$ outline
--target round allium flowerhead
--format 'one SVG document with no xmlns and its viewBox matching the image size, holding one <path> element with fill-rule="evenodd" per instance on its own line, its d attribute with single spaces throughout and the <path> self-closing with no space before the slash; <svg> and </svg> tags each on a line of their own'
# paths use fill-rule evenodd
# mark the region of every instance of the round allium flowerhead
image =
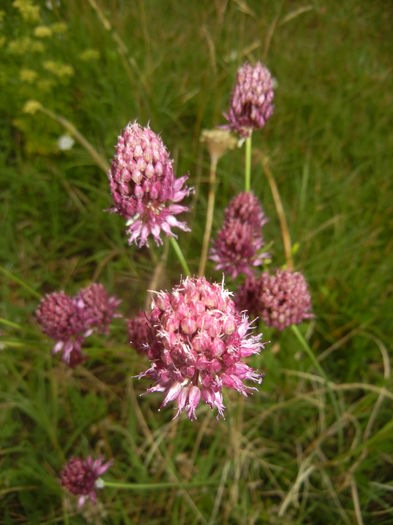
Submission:
<svg viewBox="0 0 393 525">
<path fill-rule="evenodd" d="M 262 207 L 257 198 L 252 192 L 241 192 L 231 200 L 225 211 L 225 221 L 236 219 L 253 227 L 259 234 L 261 229 L 268 221 L 268 220 L 263 211 Z"/>
<path fill-rule="evenodd" d="M 102 333 L 108 333 L 113 318 L 121 316 L 116 311 L 121 301 L 114 296 L 110 297 L 101 283 L 93 283 L 84 288 L 77 294 L 76 299 L 78 305 L 83 311 L 86 325 L 86 329 L 94 330 L 95 329 Z"/>
<path fill-rule="evenodd" d="M 217 409 L 219 415 L 223 416 L 224 410 L 222 391 L 223 387 L 234 389 L 246 396 L 254 389 L 242 382 L 248 380 L 261 383 L 262 375 L 243 362 L 244 358 L 257 353 L 262 349 L 261 334 L 254 336 L 249 334 L 250 323 L 246 315 L 238 313 L 230 294 L 223 285 L 209 283 L 205 278 L 187 278 L 169 292 L 160 292 L 155 295 L 152 302 L 150 342 L 147 354 L 152 363 L 151 367 L 139 377 L 150 376 L 156 383 L 147 392 L 159 391 L 164 393 L 163 407 L 172 400 L 177 402 L 177 412 L 175 417 L 185 410 L 190 419 L 196 419 L 196 409 L 201 399 L 211 407 Z"/>
<path fill-rule="evenodd" d="M 94 460 L 90 456 L 86 459 L 75 457 L 71 458 L 68 463 L 64 466 L 60 476 L 61 485 L 74 495 L 79 496 L 78 501 L 78 506 L 82 507 L 89 496 L 91 502 L 96 503 L 96 490 L 101 486 L 99 478 L 102 474 L 106 472 L 113 462 L 111 461 L 104 463 L 102 457 Z"/>
<path fill-rule="evenodd" d="M 56 341 L 53 351 L 55 353 L 62 351 L 62 358 L 65 363 L 71 366 L 75 366 L 84 360 L 81 350 L 81 346 L 85 336 L 86 328 L 86 321 L 83 310 L 78 306 L 77 302 L 62 291 L 47 294 L 41 301 L 35 312 L 36 319 L 44 333 Z"/>
<path fill-rule="evenodd" d="M 272 102 L 274 97 L 272 76 L 267 68 L 258 61 L 254 67 L 247 63 L 240 67 L 237 74 L 237 82 L 231 95 L 229 111 L 224 115 L 229 123 L 229 128 L 244 137 L 248 137 L 254 129 L 263 128 L 273 112 L 274 107 Z"/>
<path fill-rule="evenodd" d="M 260 251 L 263 245 L 263 239 L 261 233 L 258 234 L 252 226 L 237 219 L 226 220 L 217 237 L 210 251 L 210 259 L 216 263 L 215 270 L 221 270 L 226 274 L 234 278 L 239 274 L 252 275 L 253 268 L 262 264 L 264 259 L 269 257 L 268 253 L 261 253 Z"/>
<path fill-rule="evenodd" d="M 137 122 L 127 125 L 122 135 L 119 136 L 115 154 L 108 175 L 114 206 L 113 210 L 127 219 L 129 242 L 141 247 L 148 243 L 148 236 L 152 236 L 157 244 L 163 244 L 160 235 L 162 231 L 168 236 L 176 236 L 172 231 L 173 226 L 185 231 L 190 231 L 185 222 L 178 221 L 176 216 L 189 209 L 179 203 L 191 192 L 185 185 L 188 176 L 174 178 L 173 163 L 161 138 L 148 127 L 143 128 Z"/>
<path fill-rule="evenodd" d="M 269 326 L 282 330 L 293 324 L 299 324 L 304 320 L 314 317 L 311 311 L 311 299 L 307 283 L 302 274 L 298 272 L 284 271 L 278 270 L 274 275 L 270 275 L 265 271 L 257 281 L 258 290 L 259 314 L 264 322 Z"/>
<path fill-rule="evenodd" d="M 149 337 L 149 332 L 150 324 L 146 313 L 142 311 L 138 313 L 138 315 L 133 318 L 127 320 L 127 324 L 128 340 L 132 347 L 136 349 L 140 353 L 145 354 L 147 350 Z"/>
</svg>

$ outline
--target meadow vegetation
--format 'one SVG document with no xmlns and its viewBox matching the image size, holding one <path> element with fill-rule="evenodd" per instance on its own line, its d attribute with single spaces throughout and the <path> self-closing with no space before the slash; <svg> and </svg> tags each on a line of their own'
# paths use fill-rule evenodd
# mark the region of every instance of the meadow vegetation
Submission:
<svg viewBox="0 0 393 525">
<path fill-rule="evenodd" d="M 0 514 L 2 523 L 225 524 L 393 524 L 393 469 L 391 354 L 393 238 L 392 197 L 393 105 L 391 5 L 387 2 L 258 0 L 172 1 L 68 0 L 2 2 L 0 48 L 0 137 L 1 231 L 0 242 L 1 331 L 0 342 Z M 206 211 L 209 157 L 200 137 L 202 130 L 222 124 L 237 69 L 246 60 L 266 62 L 276 81 L 274 114 L 263 131 L 253 137 L 252 184 L 269 220 L 263 232 L 276 263 L 285 264 L 279 221 L 262 164 L 267 161 L 280 192 L 291 233 L 295 266 L 305 274 L 311 291 L 315 319 L 299 327 L 330 380 L 339 405 L 338 416 L 324 382 L 290 329 L 280 333 L 264 328 L 264 340 L 272 341 L 251 363 L 265 372 L 264 383 L 248 400 L 228 393 L 226 419 L 217 421 L 207 406 L 199 408 L 198 421 L 171 422 L 172 409 L 159 411 L 160 396 L 139 397 L 147 384 L 132 378 L 146 368 L 146 362 L 128 344 L 124 319 L 116 319 L 108 337 L 93 336 L 87 345 L 88 363 L 73 370 L 51 356 L 51 342 L 41 334 L 33 315 L 42 294 L 62 288 L 70 294 L 94 280 L 122 299 L 120 310 L 128 318 L 146 304 L 146 291 L 155 285 L 165 289 L 178 281 L 182 270 L 172 250 L 128 247 L 122 218 L 105 212 L 111 205 L 106 173 L 120 129 L 135 119 L 159 132 L 174 157 L 177 177 L 188 171 L 195 190 L 187 220 L 193 231 L 178 238 L 192 272 L 197 272 Z M 115 460 L 107 477 L 137 484 L 134 491 L 104 489 L 96 506 L 87 505 L 80 511 L 59 485 L 58 474 L 69 455 L 102 455 Z M 213 236 L 221 225 L 224 207 L 243 187 L 243 150 L 235 149 L 220 159 Z M 59 149 L 59 137 L 72 136 L 74 143 L 68 150 Z M 221 281 L 210 260 L 205 275 Z M 179 490 L 177 483 L 197 485 Z M 157 484 L 154 490 L 142 486 L 148 483 Z"/>
</svg>

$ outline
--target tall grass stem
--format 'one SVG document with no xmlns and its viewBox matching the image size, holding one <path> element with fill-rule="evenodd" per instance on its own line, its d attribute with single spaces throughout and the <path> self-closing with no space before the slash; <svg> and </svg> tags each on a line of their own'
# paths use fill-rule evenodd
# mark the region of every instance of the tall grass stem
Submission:
<svg viewBox="0 0 393 525">
<path fill-rule="evenodd" d="M 203 240 L 199 269 L 199 276 L 203 276 L 205 272 L 212 226 L 213 222 L 215 202 L 216 171 L 218 160 L 218 156 L 212 154 L 210 164 L 209 187 L 208 199 L 207 208 L 205 228 Z"/>
<path fill-rule="evenodd" d="M 173 248 L 179 260 L 186 275 L 190 277 L 191 273 L 185 258 L 181 249 L 177 241 L 174 237 L 170 237 L 170 241 Z"/>
</svg>

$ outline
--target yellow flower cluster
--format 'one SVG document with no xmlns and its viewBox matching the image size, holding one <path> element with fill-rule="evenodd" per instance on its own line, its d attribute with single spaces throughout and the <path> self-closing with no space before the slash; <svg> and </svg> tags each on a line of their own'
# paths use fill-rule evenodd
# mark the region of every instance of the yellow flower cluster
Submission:
<svg viewBox="0 0 393 525">
<path fill-rule="evenodd" d="M 40 17 L 39 6 L 34 5 L 31 0 L 14 0 L 13 5 L 16 9 L 18 9 L 20 13 L 24 20 L 34 22 L 40 22 Z"/>
<path fill-rule="evenodd" d="M 28 83 L 33 83 L 37 76 L 38 75 L 36 71 L 26 68 L 22 68 L 24 69 L 21 69 L 19 74 L 21 82 L 22 81 Z"/>
<path fill-rule="evenodd" d="M 75 73 L 71 65 L 65 64 L 59 63 L 61 62 L 49 61 L 45 61 L 43 64 L 44 69 L 45 69 L 49 72 L 60 78 L 64 77 L 71 76 Z"/>
<path fill-rule="evenodd" d="M 51 36 L 52 35 L 52 31 L 50 27 L 46 26 L 37 26 L 34 31 L 34 36 L 38 38 L 46 38 Z"/>
</svg>

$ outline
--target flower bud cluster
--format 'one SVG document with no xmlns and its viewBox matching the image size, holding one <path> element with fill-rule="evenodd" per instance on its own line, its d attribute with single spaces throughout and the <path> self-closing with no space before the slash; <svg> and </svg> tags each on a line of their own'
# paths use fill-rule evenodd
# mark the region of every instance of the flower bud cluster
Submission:
<svg viewBox="0 0 393 525">
<path fill-rule="evenodd" d="M 173 163 L 161 138 L 148 127 L 143 128 L 137 122 L 127 125 L 122 135 L 119 136 L 115 154 L 108 175 L 114 206 L 112 210 L 126 218 L 128 228 L 129 244 L 135 243 L 139 248 L 148 244 L 148 238 L 151 234 L 157 244 L 163 244 L 160 235 L 162 230 L 167 236 L 176 236 L 172 231 L 173 226 L 185 231 L 190 231 L 185 222 L 179 221 L 175 216 L 189 209 L 179 203 L 190 193 L 190 189 L 184 186 L 188 176 L 184 176 L 176 179 L 173 170 Z"/>
<path fill-rule="evenodd" d="M 254 267 L 262 264 L 264 259 L 268 257 L 268 253 L 261 253 L 260 251 L 264 243 L 261 228 L 267 221 L 260 204 L 255 196 L 250 192 L 243 192 L 236 196 L 230 203 L 225 212 L 225 221 L 210 252 L 210 257 L 216 264 L 216 270 L 220 270 L 234 278 L 239 274 L 244 274 L 248 276 L 252 276 Z"/>
<path fill-rule="evenodd" d="M 90 455 L 87 459 L 83 459 L 76 457 L 71 458 L 65 466 L 60 474 L 60 481 L 62 486 L 72 494 L 78 496 L 78 508 L 82 507 L 88 498 L 94 503 L 96 502 L 96 491 L 98 487 L 97 482 L 102 474 L 106 472 L 113 462 L 111 461 L 104 463 L 102 458 L 95 459 L 94 461 Z"/>
<path fill-rule="evenodd" d="M 281 331 L 292 324 L 299 324 L 304 320 L 314 317 L 311 311 L 311 299 L 307 283 L 303 275 L 298 272 L 292 272 L 288 270 L 278 270 L 274 275 L 264 272 L 258 279 L 252 278 L 248 278 L 240 288 L 235 299 L 237 305 L 239 309 L 246 309 L 251 313 L 260 317 L 266 325 L 274 327 Z"/>
<path fill-rule="evenodd" d="M 37 308 L 35 313 L 37 321 L 43 332 L 56 342 L 52 353 L 62 352 L 62 360 L 68 365 L 73 367 L 84 361 L 85 357 L 82 352 L 82 345 L 85 339 L 95 330 L 107 333 L 113 317 L 118 316 L 116 309 L 120 302 L 116 297 L 109 297 L 102 284 L 93 283 L 87 287 L 83 289 L 74 297 L 70 297 L 63 291 L 50 293 L 44 296 Z"/>
<path fill-rule="evenodd" d="M 274 107 L 272 102 L 274 97 L 272 76 L 267 68 L 258 61 L 254 67 L 247 63 L 240 67 L 237 74 L 237 81 L 231 95 L 229 111 L 224 115 L 229 123 L 229 128 L 245 138 L 247 138 L 254 129 L 263 128 L 273 112 Z"/>
<path fill-rule="evenodd" d="M 140 377 L 147 375 L 156 382 L 147 392 L 164 391 L 163 406 L 172 401 L 177 402 L 177 412 L 175 417 L 185 410 L 190 419 L 196 419 L 196 409 L 201 399 L 211 407 L 217 409 L 219 415 L 223 416 L 224 409 L 222 393 L 223 387 L 234 389 L 246 396 L 253 389 L 243 383 L 244 379 L 261 383 L 262 376 L 246 364 L 243 359 L 253 354 L 259 353 L 263 346 L 260 341 L 261 335 L 253 336 L 249 334 L 250 323 L 246 315 L 238 313 L 230 293 L 224 289 L 223 285 L 209 283 L 205 278 L 187 278 L 169 292 L 158 292 L 152 302 L 150 339 L 147 354 L 153 365 Z"/>
</svg>

